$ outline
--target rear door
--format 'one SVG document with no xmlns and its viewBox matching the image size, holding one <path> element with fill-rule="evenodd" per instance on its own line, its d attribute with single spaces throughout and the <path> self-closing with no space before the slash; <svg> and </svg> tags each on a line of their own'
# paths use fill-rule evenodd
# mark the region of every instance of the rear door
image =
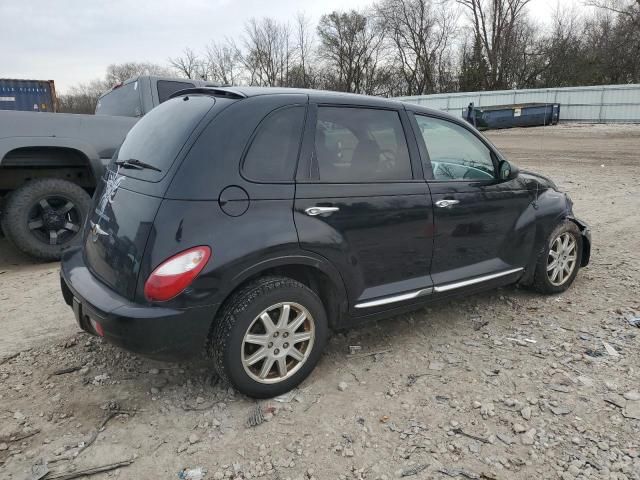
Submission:
<svg viewBox="0 0 640 480">
<path fill-rule="evenodd" d="M 294 216 L 301 247 L 325 257 L 337 267 L 343 276 L 353 314 L 366 314 L 416 301 L 418 297 L 430 293 L 432 284 L 429 271 L 432 253 L 432 208 L 427 186 L 423 179 L 414 138 L 406 135 L 411 126 L 403 109 L 387 109 L 320 104 L 312 104 L 305 134 L 303 156 L 298 172 Z"/>
<path fill-rule="evenodd" d="M 434 206 L 434 222 L 435 230 L 433 258 L 430 271 L 434 282 L 436 293 L 473 287 L 482 277 L 510 278 L 519 274 L 525 265 L 532 248 L 534 237 L 533 222 L 522 222 L 521 220 L 533 198 L 522 180 L 518 178 L 506 181 L 499 180 L 497 176 L 499 159 L 496 152 L 478 135 L 465 125 L 448 119 L 416 114 L 414 126 L 422 154 Z"/>
</svg>

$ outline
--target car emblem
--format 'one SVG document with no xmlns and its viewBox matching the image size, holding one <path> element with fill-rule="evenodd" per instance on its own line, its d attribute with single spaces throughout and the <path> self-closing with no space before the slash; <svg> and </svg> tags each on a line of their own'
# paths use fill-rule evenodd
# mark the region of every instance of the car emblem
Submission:
<svg viewBox="0 0 640 480">
<path fill-rule="evenodd" d="M 98 203 L 97 210 L 100 216 L 103 216 L 107 206 L 113 202 L 115 195 L 121 184 L 125 179 L 125 177 L 119 174 L 119 166 L 115 171 L 111 170 L 107 171 L 105 179 L 105 186 L 103 194 Z"/>
<path fill-rule="evenodd" d="M 99 236 L 108 236 L 109 234 L 101 228 L 99 224 L 98 223 L 90 222 L 91 226 L 92 241 L 95 243 L 97 240 Z"/>
</svg>

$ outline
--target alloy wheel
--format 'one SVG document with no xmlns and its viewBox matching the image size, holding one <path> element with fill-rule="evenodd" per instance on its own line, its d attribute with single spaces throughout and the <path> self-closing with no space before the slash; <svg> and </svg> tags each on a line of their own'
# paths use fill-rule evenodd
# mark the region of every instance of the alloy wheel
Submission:
<svg viewBox="0 0 640 480">
<path fill-rule="evenodd" d="M 571 276 L 576 267 L 577 261 L 577 244 L 576 240 L 572 234 L 568 232 L 564 232 L 557 236 L 553 241 L 548 255 L 547 264 L 547 275 L 551 284 L 555 286 L 562 286 Z"/>
<path fill-rule="evenodd" d="M 82 219 L 82 215 L 74 202 L 65 197 L 57 195 L 42 197 L 30 210 L 27 222 L 28 228 L 35 237 L 42 242 L 51 245 L 60 245 L 66 243 L 79 232 Z"/>
<path fill-rule="evenodd" d="M 302 367 L 309 357 L 313 348 L 315 337 L 315 322 L 308 310 L 301 305 L 293 302 L 283 302 L 271 306 L 261 312 L 253 321 L 245 333 L 241 350 L 242 363 L 246 373 L 254 380 L 261 383 L 271 384 L 280 382 L 292 376 Z"/>
</svg>

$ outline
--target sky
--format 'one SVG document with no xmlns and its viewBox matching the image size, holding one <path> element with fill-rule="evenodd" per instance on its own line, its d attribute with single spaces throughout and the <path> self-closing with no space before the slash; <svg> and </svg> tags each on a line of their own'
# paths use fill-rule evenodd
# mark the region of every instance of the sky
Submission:
<svg viewBox="0 0 640 480">
<path fill-rule="evenodd" d="M 212 40 L 222 40 L 226 37 L 238 38 L 242 34 L 245 22 L 251 18 L 267 16 L 283 21 L 291 20 L 301 11 L 315 24 L 321 15 L 332 11 L 363 7 L 372 4 L 373 0 L 97 0 L 0 0 L 0 42 L 3 51 L 0 63 L 0 78 L 25 78 L 56 81 L 57 90 L 63 92 L 75 84 L 103 77 L 108 64 L 132 61 L 147 61 L 166 65 L 168 58 L 178 56 L 187 46 L 201 52 Z M 558 3 L 580 5 L 582 0 L 532 0 L 529 11 L 540 24 L 553 12 Z"/>
</svg>

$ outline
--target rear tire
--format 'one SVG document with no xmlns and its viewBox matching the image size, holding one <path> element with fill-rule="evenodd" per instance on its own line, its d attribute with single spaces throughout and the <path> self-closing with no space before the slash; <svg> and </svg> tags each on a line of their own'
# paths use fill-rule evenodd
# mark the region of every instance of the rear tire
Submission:
<svg viewBox="0 0 640 480">
<path fill-rule="evenodd" d="M 562 293 L 568 289 L 575 279 L 580 268 L 583 247 L 581 234 L 576 224 L 569 220 L 564 220 L 550 233 L 539 254 L 534 275 L 533 288 L 541 293 L 548 294 Z"/>
<path fill-rule="evenodd" d="M 263 277 L 248 284 L 233 294 L 223 307 L 212 328 L 206 351 L 213 360 L 215 368 L 220 377 L 230 383 L 240 392 L 254 398 L 270 398 L 284 393 L 294 388 L 310 374 L 320 358 L 328 337 L 328 324 L 324 307 L 319 297 L 302 283 L 286 277 Z"/>
<path fill-rule="evenodd" d="M 82 234 L 82 227 L 91 207 L 91 198 L 82 188 L 69 181 L 53 178 L 32 180 L 12 192 L 5 203 L 2 218 L 2 229 L 5 235 L 16 248 L 26 254 L 45 261 L 51 261 L 60 259 L 62 250 L 79 242 Z"/>
</svg>

